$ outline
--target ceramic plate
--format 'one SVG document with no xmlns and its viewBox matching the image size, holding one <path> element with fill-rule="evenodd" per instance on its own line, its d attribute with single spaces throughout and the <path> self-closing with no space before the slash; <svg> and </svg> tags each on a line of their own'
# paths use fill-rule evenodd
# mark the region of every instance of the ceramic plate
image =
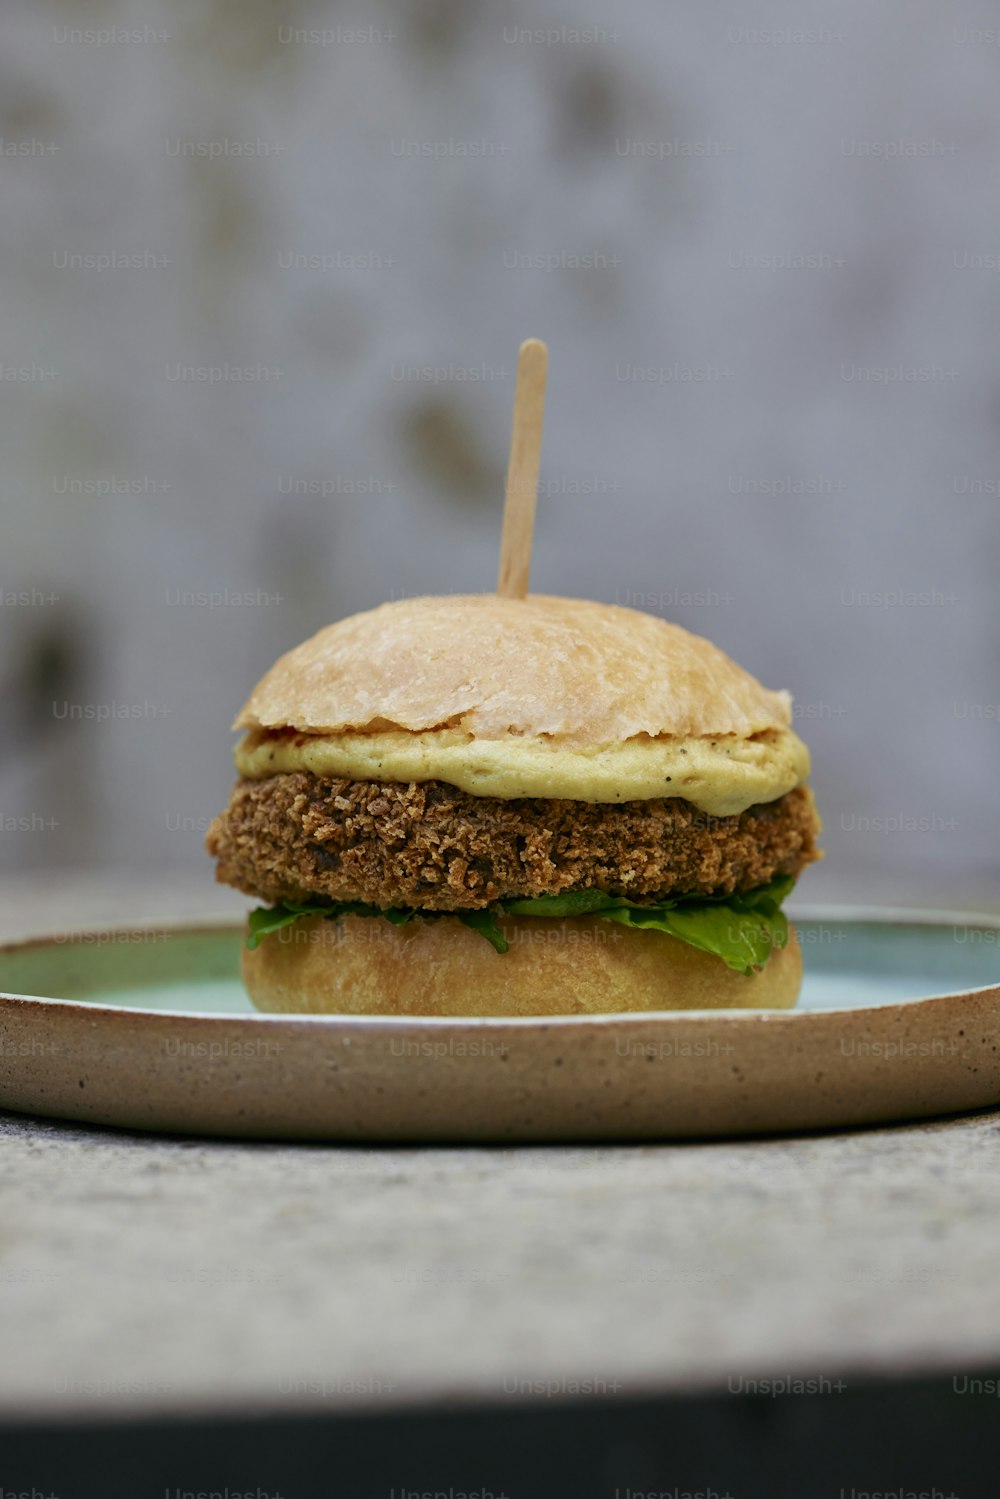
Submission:
<svg viewBox="0 0 1000 1499">
<path fill-rule="evenodd" d="M 795 916 L 807 968 L 802 1000 L 794 1012 L 730 1010 L 519 1020 L 264 1016 L 253 1011 L 237 978 L 240 931 L 234 926 L 88 932 L 0 947 L 0 1108 L 147 1130 L 237 1136 L 359 1140 L 566 1140 L 713 1136 L 863 1124 L 975 1109 L 1000 1103 L 1000 919 L 980 916 L 802 911 Z"/>
</svg>

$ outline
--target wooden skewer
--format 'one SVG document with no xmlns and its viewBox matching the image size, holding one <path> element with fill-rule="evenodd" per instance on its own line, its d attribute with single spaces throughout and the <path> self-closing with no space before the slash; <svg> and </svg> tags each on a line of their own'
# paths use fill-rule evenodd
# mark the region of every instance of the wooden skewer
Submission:
<svg viewBox="0 0 1000 1499">
<path fill-rule="evenodd" d="M 533 338 L 525 341 L 520 347 L 515 391 L 512 432 L 505 491 L 505 498 L 497 594 L 523 600 L 528 590 L 541 447 L 548 351 L 544 342 Z"/>
</svg>

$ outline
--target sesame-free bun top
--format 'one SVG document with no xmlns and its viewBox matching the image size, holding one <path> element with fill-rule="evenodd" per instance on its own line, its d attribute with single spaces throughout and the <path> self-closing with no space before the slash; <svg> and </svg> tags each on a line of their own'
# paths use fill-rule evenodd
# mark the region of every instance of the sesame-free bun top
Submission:
<svg viewBox="0 0 1000 1499">
<path fill-rule="evenodd" d="M 546 737 L 579 748 L 613 745 L 640 736 L 682 738 L 732 735 L 742 739 L 791 726 L 789 694 L 768 690 L 709 641 L 654 616 L 622 606 L 544 595 L 515 599 L 495 594 L 424 596 L 397 600 L 335 622 L 280 658 L 258 684 L 233 725 L 253 731 L 290 729 L 312 735 L 453 730 L 476 739 L 494 740 L 514 736 Z"/>
</svg>

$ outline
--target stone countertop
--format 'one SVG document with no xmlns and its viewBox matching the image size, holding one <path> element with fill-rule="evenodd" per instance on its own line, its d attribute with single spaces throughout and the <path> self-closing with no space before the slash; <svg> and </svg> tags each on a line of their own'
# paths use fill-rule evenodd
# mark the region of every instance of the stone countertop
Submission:
<svg viewBox="0 0 1000 1499">
<path fill-rule="evenodd" d="M 857 1379 L 867 1374 L 962 1373 L 1000 1362 L 1000 1271 L 994 1231 L 1000 1212 L 1000 1111 L 962 1119 L 811 1137 L 612 1147 L 381 1148 L 224 1142 L 150 1136 L 0 1114 L 0 1417 L 148 1416 L 166 1413 L 392 1409 L 408 1405 L 714 1390 L 746 1393 L 758 1379 Z M 64 925 L 71 906 L 78 924 L 174 918 L 206 913 L 204 890 L 148 888 L 142 896 L 91 880 L 85 889 L 47 885 L 45 921 L 35 891 L 7 892 L 0 937 Z M 241 909 L 226 892 L 212 893 L 217 914 Z"/>
</svg>

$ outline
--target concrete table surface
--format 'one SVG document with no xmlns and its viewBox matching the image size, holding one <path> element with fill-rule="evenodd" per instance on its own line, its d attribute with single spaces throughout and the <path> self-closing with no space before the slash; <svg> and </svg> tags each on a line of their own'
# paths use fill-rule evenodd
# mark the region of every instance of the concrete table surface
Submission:
<svg viewBox="0 0 1000 1499">
<path fill-rule="evenodd" d="M 1000 1111 L 961 1119 L 814 1137 L 616 1147 L 376 1148 L 221 1142 L 148 1136 L 0 1114 L 0 1418 L 376 1410 L 452 1402 L 546 1402 L 581 1394 L 620 1396 L 700 1390 L 752 1393 L 756 1382 L 812 1380 L 821 1394 L 873 1374 L 942 1373 L 962 1376 L 1000 1362 Z M 229 893 L 165 881 L 136 893 L 117 883 L 46 882 L 5 890 L 0 939 L 81 925 L 225 914 L 243 908 Z"/>
</svg>

